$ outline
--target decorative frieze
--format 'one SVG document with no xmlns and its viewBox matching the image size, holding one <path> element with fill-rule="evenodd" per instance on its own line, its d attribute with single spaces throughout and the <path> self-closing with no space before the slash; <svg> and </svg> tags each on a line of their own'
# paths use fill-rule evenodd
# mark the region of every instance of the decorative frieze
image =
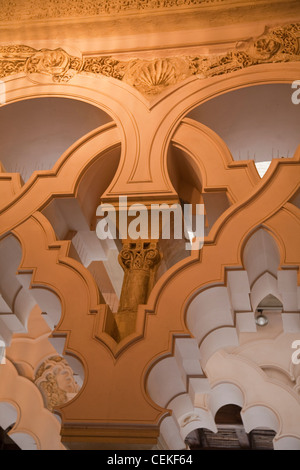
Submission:
<svg viewBox="0 0 300 470">
<path fill-rule="evenodd" d="M 6 0 L 0 0 L 0 22 L 24 21 L 29 20 L 38 20 L 66 18 L 88 17 L 102 15 L 109 15 L 124 12 L 131 12 L 156 11 L 167 10 L 171 8 L 193 7 L 198 6 L 224 3 L 224 0 L 20 0 L 16 1 Z"/>
<path fill-rule="evenodd" d="M 119 61 L 110 57 L 95 57 L 91 58 L 86 58 L 84 61 L 82 71 L 98 75 L 102 75 L 107 76 L 118 79 L 118 80 L 122 80 L 124 76 L 124 67 L 122 66 L 122 62 Z"/>
<path fill-rule="evenodd" d="M 60 47 L 54 50 L 46 49 L 39 50 L 23 45 L 15 45 L 13 46 L 0 46 L 0 79 L 18 73 L 25 72 L 29 77 L 44 76 L 48 76 L 54 82 L 67 82 L 77 73 L 81 70 L 83 63 L 81 58 L 70 55 Z"/>
<path fill-rule="evenodd" d="M 68 82 L 78 73 L 91 74 L 95 76 L 107 76 L 125 82 L 147 96 L 156 95 L 168 87 L 176 84 L 191 76 L 195 75 L 201 79 L 226 74 L 252 66 L 270 63 L 294 62 L 300 60 L 300 22 L 270 29 L 258 38 L 238 43 L 234 49 L 224 54 L 201 56 L 181 56 L 151 59 L 153 60 L 135 59 L 123 61 L 107 56 L 83 57 L 70 55 L 65 50 L 58 48 L 54 50 L 46 49 L 38 50 L 22 45 L 0 47 L 0 79 L 19 73 L 26 73 L 31 80 L 36 81 Z"/>
<path fill-rule="evenodd" d="M 194 69 L 192 73 L 205 78 L 228 73 L 256 65 L 270 63 L 276 63 L 300 61 L 300 24 L 296 23 L 268 30 L 257 39 L 241 42 L 237 44 L 235 50 L 231 51 L 224 55 L 214 55 L 206 57 L 190 57 L 190 63 Z"/>
</svg>

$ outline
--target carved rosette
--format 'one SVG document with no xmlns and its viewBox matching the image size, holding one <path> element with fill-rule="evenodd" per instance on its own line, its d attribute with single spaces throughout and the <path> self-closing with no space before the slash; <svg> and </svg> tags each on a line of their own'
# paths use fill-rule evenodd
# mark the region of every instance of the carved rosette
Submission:
<svg viewBox="0 0 300 470">
<path fill-rule="evenodd" d="M 51 411 L 56 407 L 60 406 L 66 403 L 78 393 L 79 387 L 74 378 L 72 369 L 62 357 L 58 356 L 53 356 L 43 362 L 43 363 L 38 370 L 35 377 L 35 384 L 40 390 L 47 408 Z"/>
<path fill-rule="evenodd" d="M 67 82 L 82 69 L 82 62 L 79 58 L 68 55 L 63 49 L 59 48 L 54 50 L 43 49 L 34 53 L 26 62 L 25 71 L 29 76 L 33 74 L 42 74 L 50 76 L 54 82 Z"/>
<path fill-rule="evenodd" d="M 2 78 L 19 73 L 24 72 L 25 68 L 26 62 L 31 55 L 35 52 L 35 49 L 27 46 L 21 45 L 13 45 L 11 46 L 0 46 L 0 78 Z"/>
</svg>

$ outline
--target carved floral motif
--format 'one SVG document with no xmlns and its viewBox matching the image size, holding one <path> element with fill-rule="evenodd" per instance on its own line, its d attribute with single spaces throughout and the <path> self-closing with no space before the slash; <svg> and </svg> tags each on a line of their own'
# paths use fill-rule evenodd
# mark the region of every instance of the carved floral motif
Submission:
<svg viewBox="0 0 300 470">
<path fill-rule="evenodd" d="M 17 73 L 24 72 L 29 76 L 36 74 L 47 75 L 55 82 L 67 82 L 77 73 L 81 70 L 83 64 L 81 58 L 69 55 L 67 52 L 60 48 L 54 50 L 44 49 L 38 51 L 30 47 L 22 45 L 16 45 L 12 46 L 4 46 L 0 47 L 0 78 L 8 76 Z"/>
<path fill-rule="evenodd" d="M 122 80 L 124 76 L 124 71 L 121 62 L 110 57 L 98 57 L 94 58 L 89 58 L 85 59 L 83 66 L 83 71 L 95 74 L 99 74 L 112 77 L 117 79 Z"/>
<path fill-rule="evenodd" d="M 13 45 L 9 46 L 0 46 L 0 78 L 6 77 L 15 74 L 19 73 L 24 72 L 25 68 L 26 62 L 29 56 L 35 52 L 35 49 L 27 46 L 21 45 Z"/>
<path fill-rule="evenodd" d="M 36 73 L 45 74 L 52 76 L 54 81 L 60 82 L 63 81 L 68 81 L 81 69 L 82 65 L 81 61 L 76 58 L 68 55 L 63 49 L 59 48 L 55 50 L 43 49 L 33 54 L 26 62 L 25 71 L 28 74 Z"/>
</svg>

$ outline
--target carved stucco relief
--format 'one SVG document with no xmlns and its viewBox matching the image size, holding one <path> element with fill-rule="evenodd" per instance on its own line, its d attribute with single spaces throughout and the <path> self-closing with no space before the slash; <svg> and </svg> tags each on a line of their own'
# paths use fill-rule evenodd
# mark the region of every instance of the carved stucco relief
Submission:
<svg viewBox="0 0 300 470">
<path fill-rule="evenodd" d="M 53 356 L 44 361 L 37 371 L 35 378 L 35 383 L 41 392 L 46 406 L 51 411 L 56 407 L 64 404 L 74 397 L 79 392 L 79 387 L 74 378 L 73 371 L 66 361 L 61 356 Z"/>
<path fill-rule="evenodd" d="M 0 78 L 23 72 L 30 78 L 36 81 L 46 78 L 55 82 L 67 82 L 78 73 L 87 73 L 96 76 L 108 76 L 127 83 L 146 96 L 157 95 L 169 86 L 178 83 L 191 76 L 195 75 L 201 79 L 229 73 L 259 64 L 293 62 L 300 60 L 300 24 L 296 23 L 270 29 L 258 38 L 236 44 L 235 49 L 221 55 L 169 57 L 149 60 L 139 59 L 134 59 L 123 61 L 108 56 L 88 57 L 73 56 L 60 48 L 53 50 L 47 49 L 37 50 L 23 45 L 5 46 L 0 47 Z"/>
<path fill-rule="evenodd" d="M 214 3 L 219 4 L 224 2 L 224 0 L 60 0 L 59 2 L 56 0 L 18 0 L 17 2 L 9 0 L 0 0 L 0 21 L 41 20 L 46 19 L 96 16 L 102 14 L 112 14 L 122 12 L 130 12 L 162 10 L 177 7 L 189 7 L 207 5 Z"/>
</svg>

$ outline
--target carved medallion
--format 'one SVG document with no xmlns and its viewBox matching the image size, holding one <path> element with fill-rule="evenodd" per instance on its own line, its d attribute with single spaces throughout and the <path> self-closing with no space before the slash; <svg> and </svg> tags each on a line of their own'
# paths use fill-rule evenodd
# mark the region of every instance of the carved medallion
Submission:
<svg viewBox="0 0 300 470">
<path fill-rule="evenodd" d="M 46 406 L 51 411 L 56 407 L 64 404 L 74 397 L 79 392 L 79 386 L 75 381 L 72 369 L 62 357 L 58 356 L 53 356 L 43 362 L 43 363 L 38 370 L 35 377 L 35 383 L 41 392 Z"/>
</svg>

